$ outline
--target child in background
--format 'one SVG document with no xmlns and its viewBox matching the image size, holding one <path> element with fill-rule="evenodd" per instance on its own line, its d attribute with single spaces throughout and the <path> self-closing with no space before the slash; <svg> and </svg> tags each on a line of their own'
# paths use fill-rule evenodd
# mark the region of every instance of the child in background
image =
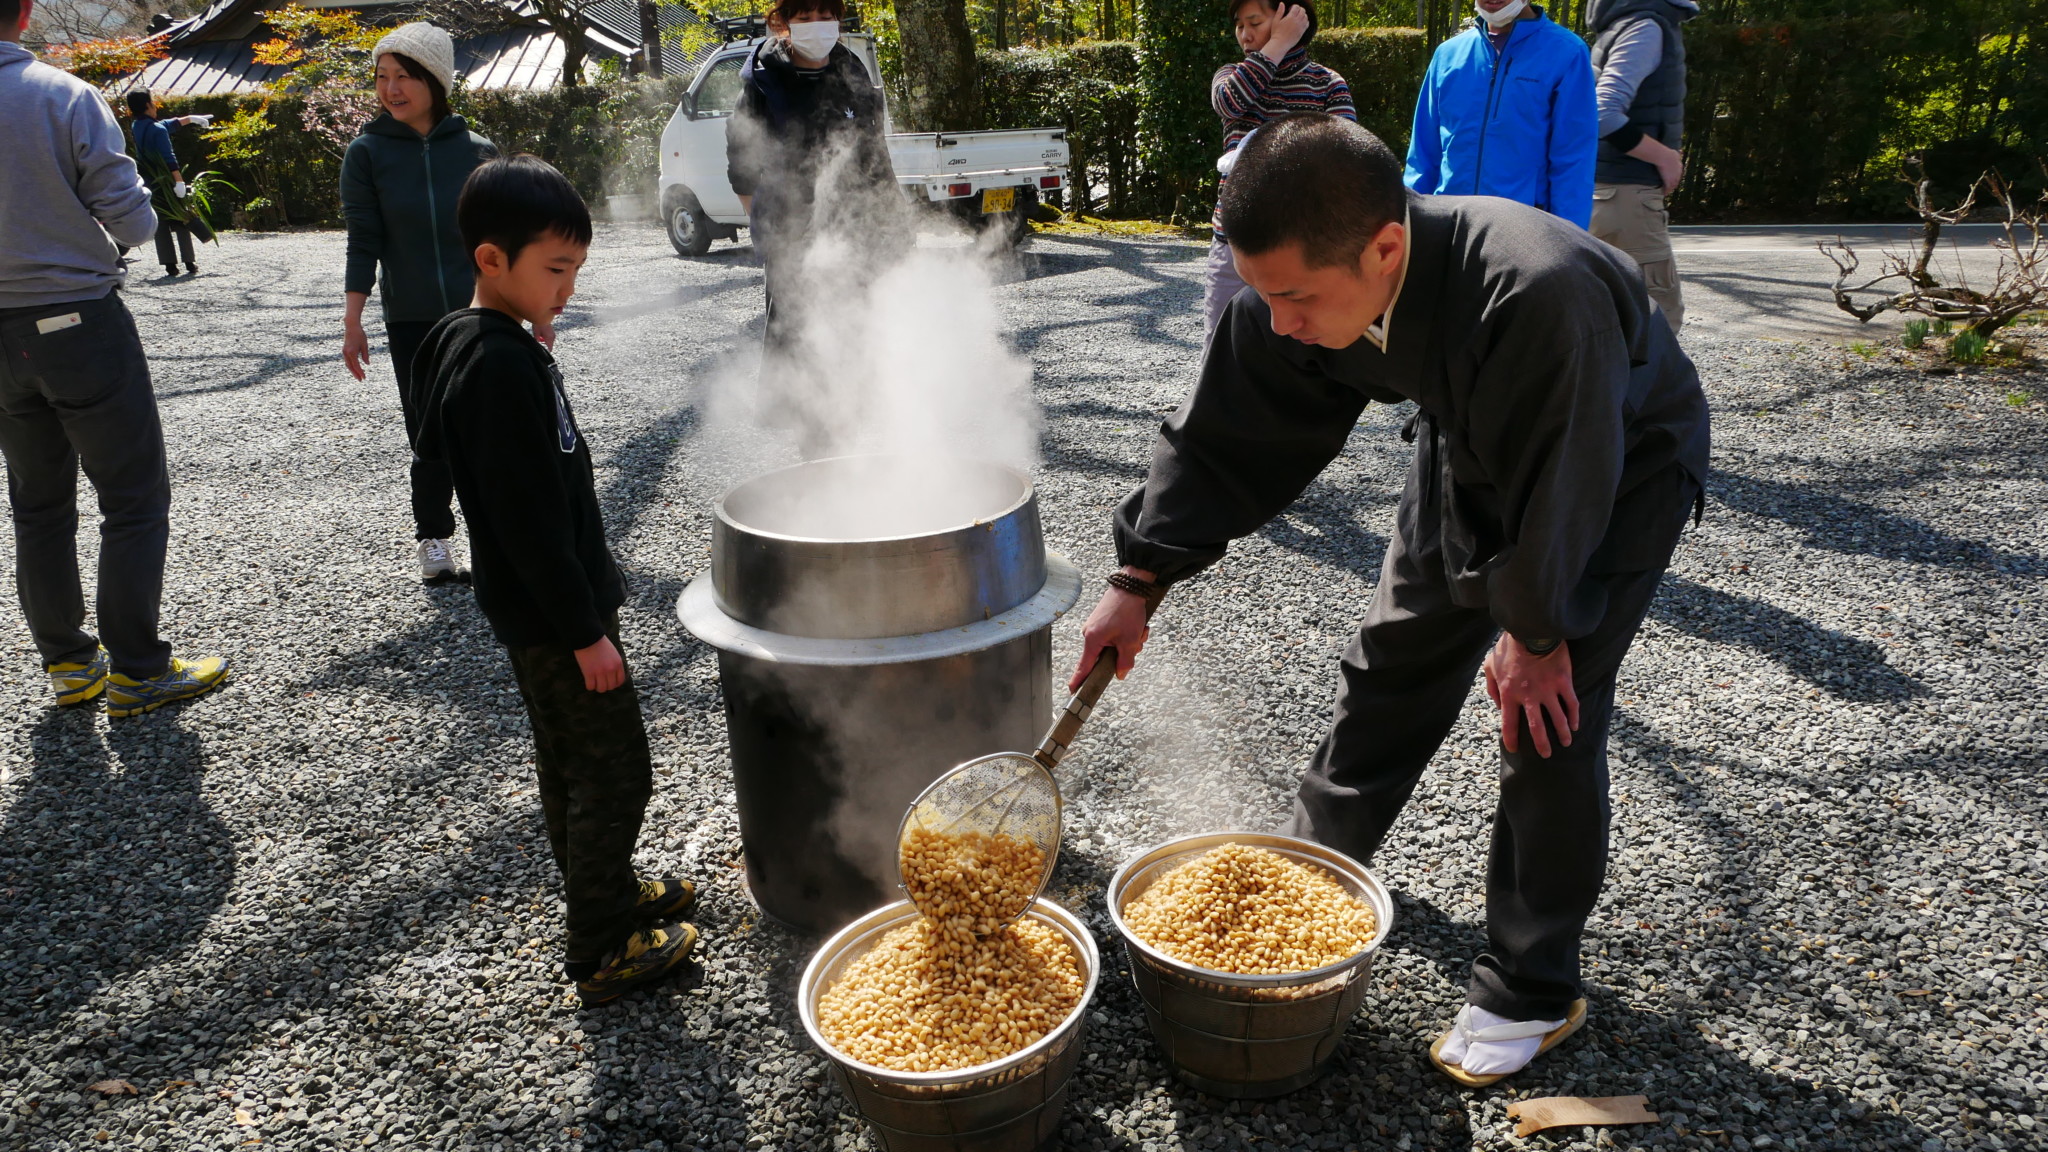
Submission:
<svg viewBox="0 0 2048 1152">
<path fill-rule="evenodd" d="M 1225 127 L 1224 151 L 1217 168 L 1225 181 L 1239 144 L 1263 123 L 1293 112 L 1321 112 L 1356 120 L 1352 95 L 1342 75 L 1308 60 L 1307 48 L 1317 24 L 1310 0 L 1236 0 L 1229 9 L 1235 37 L 1246 56 L 1242 62 L 1222 66 L 1211 79 L 1212 102 Z M 1212 222 L 1214 232 L 1207 267 L 1204 303 L 1206 333 L 1213 333 L 1227 304 L 1245 286 L 1236 269 L 1219 217 Z"/>
<path fill-rule="evenodd" d="M 551 354 L 522 325 L 549 327 L 572 295 L 593 233 L 588 210 L 566 178 L 535 156 L 520 155 L 486 162 L 469 176 L 456 207 L 459 228 L 477 269 L 472 306 L 441 318 L 422 344 L 413 374 L 420 425 L 414 450 L 424 459 L 445 460 L 470 531 L 475 597 L 507 651 L 534 733 L 538 784 L 552 851 L 563 877 L 568 935 L 564 969 L 588 1007 L 670 975 L 690 953 L 698 932 L 675 918 L 694 898 L 693 886 L 679 879 L 641 880 L 631 861 L 652 785 L 651 758 L 636 692 L 620 647 L 617 611 L 625 599 L 624 579 L 607 546 L 588 453 Z"/>
</svg>

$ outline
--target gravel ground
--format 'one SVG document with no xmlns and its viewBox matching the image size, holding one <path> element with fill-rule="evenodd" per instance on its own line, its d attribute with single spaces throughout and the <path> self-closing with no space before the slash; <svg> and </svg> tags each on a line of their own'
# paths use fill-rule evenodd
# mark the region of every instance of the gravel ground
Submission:
<svg viewBox="0 0 2048 1152">
<path fill-rule="evenodd" d="M 130 721 L 50 708 L 16 609 L 0 611 L 0 900 L 0 1147 L 583 1149 L 865 1149 L 872 1147 L 799 1028 L 791 991 L 813 941 L 760 922 L 743 896 L 714 657 L 676 625 L 675 597 L 707 561 L 709 500 L 744 469 L 740 454 L 703 436 L 695 390 L 759 338 L 759 274 L 731 244 L 698 263 L 674 260 L 653 228 L 604 228 L 561 343 L 632 598 L 622 616 L 658 761 L 642 864 L 702 879 L 703 965 L 678 983 L 588 1012 L 553 975 L 560 906 L 531 783 L 530 740 L 507 667 L 464 590 L 423 590 L 409 578 L 400 421 L 387 367 L 361 386 L 339 368 L 338 234 L 229 236 L 195 281 L 138 282 L 130 294 L 157 376 L 177 487 L 165 628 L 181 652 L 232 655 L 237 678 L 214 697 Z M 1890 359 L 1712 332 L 1687 337 L 1715 401 L 1717 466 L 1705 527 L 1688 536 L 1624 676 L 1613 748 L 1617 838 L 1611 882 L 1586 944 L 1592 1021 L 1583 1034 L 1502 1088 L 1467 1094 L 1431 1073 L 1425 1047 L 1455 1010 L 1467 961 L 1482 945 L 1481 871 L 1494 761 L 1479 694 L 1375 866 L 1399 893 L 1399 924 L 1336 1066 L 1318 1086 L 1265 1105 L 1231 1105 L 1176 1085 L 1153 1048 L 1100 906 L 1103 883 L 1127 854 L 1174 833 L 1277 821 L 1327 714 L 1335 655 L 1373 585 L 1406 457 L 1399 410 L 1370 409 L 1346 452 L 1295 508 L 1167 606 L 1138 675 L 1116 686 L 1062 774 L 1073 822 L 1053 896 L 1092 918 L 1107 964 L 1066 1115 L 1068 1149 L 1643 1147 L 1943 1149 L 2040 1148 L 2048 1112 L 2044 745 L 2045 414 L 2007 394 L 2045 389 L 2041 374 L 1932 377 Z M 1025 272 L 999 292 L 1047 414 L 1041 494 L 1049 543 L 1094 573 L 1109 565 L 1106 509 L 1141 474 L 1151 429 L 1192 378 L 1200 248 L 1180 243 L 1041 236 Z M 1659 1125 L 1515 1139 L 1504 1110 L 1518 1096 L 1646 1094 Z M 1056 628 L 1060 669 L 1074 658 L 1075 622 Z M 88 1084 L 128 1080 L 140 1095 L 103 1098 Z"/>
</svg>

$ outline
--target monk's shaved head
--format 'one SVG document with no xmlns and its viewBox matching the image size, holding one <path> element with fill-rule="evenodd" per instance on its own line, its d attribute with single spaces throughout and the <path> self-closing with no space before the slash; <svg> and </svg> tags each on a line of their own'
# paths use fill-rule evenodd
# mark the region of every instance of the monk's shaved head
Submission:
<svg viewBox="0 0 2048 1152">
<path fill-rule="evenodd" d="M 1285 115 L 1263 126 L 1245 140 L 1222 193 L 1219 222 L 1233 249 L 1247 255 L 1260 256 L 1290 244 L 1299 244 L 1308 267 L 1356 266 L 1363 251 L 1384 226 L 1405 219 L 1406 197 L 1401 162 L 1377 136 L 1350 120 L 1319 113 Z"/>
</svg>

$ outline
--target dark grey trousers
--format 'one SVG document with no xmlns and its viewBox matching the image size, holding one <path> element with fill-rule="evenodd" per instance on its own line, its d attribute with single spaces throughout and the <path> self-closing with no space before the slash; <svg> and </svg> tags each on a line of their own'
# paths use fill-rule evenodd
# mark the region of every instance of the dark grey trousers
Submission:
<svg viewBox="0 0 2048 1152">
<path fill-rule="evenodd" d="M 534 736 L 538 787 L 552 853 L 563 878 L 567 931 L 565 960 L 572 964 L 598 961 L 633 932 L 638 888 L 632 858 L 652 790 L 651 756 L 635 686 L 629 670 L 626 684 L 605 694 L 588 691 L 573 649 L 545 645 L 508 651 Z M 607 633 L 624 656 L 615 616 L 606 622 Z"/>
<path fill-rule="evenodd" d="M 427 461 L 412 452 L 409 465 L 410 503 L 417 540 L 450 538 L 455 534 L 454 491 L 452 476 L 444 460 Z M 435 326 L 434 322 L 387 322 L 385 328 L 407 432 L 408 445 L 417 436 L 421 415 L 414 403 L 412 367 L 418 350 Z"/>
<path fill-rule="evenodd" d="M 185 225 L 160 218 L 154 239 L 158 263 L 165 267 L 169 273 L 176 274 L 178 257 L 182 253 L 182 262 L 188 267 L 196 267 L 192 230 Z"/>
<path fill-rule="evenodd" d="M 1468 990 L 1469 1002 L 1513 1019 L 1558 1019 L 1580 994 L 1580 937 L 1603 884 L 1607 861 L 1609 808 L 1606 746 L 1617 670 L 1642 623 L 1663 569 L 1605 576 L 1609 611 L 1594 633 L 1568 642 L 1582 722 L 1569 748 L 1556 747 L 1548 760 L 1534 754 L 1525 722 L 1516 755 L 1504 751 L 1486 881 L 1489 948 L 1475 960 Z M 1333 722 L 1300 786 L 1290 830 L 1369 862 L 1462 710 L 1480 665 L 1500 631 L 1486 612 L 1453 604 L 1428 512 L 1418 508 L 1412 476 L 1365 622 L 1343 656 Z"/>
<path fill-rule="evenodd" d="M 90 661 L 101 642 L 108 649 L 112 671 L 140 679 L 161 675 L 168 667 L 171 647 L 157 636 L 170 500 L 164 443 L 149 372 L 135 323 L 115 291 L 98 300 L 0 310 L 0 452 L 5 452 L 16 547 L 16 587 L 32 635 L 45 664 Z M 83 629 L 85 611 L 76 552 L 78 472 L 81 464 L 95 491 L 102 518 L 96 612 L 101 638 Z"/>
</svg>

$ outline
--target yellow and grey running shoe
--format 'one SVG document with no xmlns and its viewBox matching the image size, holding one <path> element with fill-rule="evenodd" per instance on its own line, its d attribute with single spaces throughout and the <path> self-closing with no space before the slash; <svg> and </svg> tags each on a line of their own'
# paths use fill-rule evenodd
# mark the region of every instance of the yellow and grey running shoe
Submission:
<svg viewBox="0 0 2048 1152">
<path fill-rule="evenodd" d="M 220 684 L 228 672 L 227 662 L 222 657 L 209 657 L 194 661 L 173 658 L 168 670 L 160 676 L 139 681 L 121 674 L 113 674 L 108 678 L 107 711 L 109 716 L 120 717 L 141 714 L 174 702 L 204 694 Z"/>
<path fill-rule="evenodd" d="M 98 696 L 107 685 L 109 674 L 109 657 L 104 647 L 97 649 L 91 661 L 84 663 L 62 663 L 45 666 L 59 706 L 70 706 L 86 702 Z"/>
<path fill-rule="evenodd" d="M 636 917 L 644 923 L 656 923 L 672 919 L 694 903 L 696 896 L 694 886 L 688 881 L 673 876 L 656 879 L 641 878 L 638 882 L 638 896 L 634 911 Z"/>
<path fill-rule="evenodd" d="M 599 971 L 575 983 L 584 1008 L 607 1003 L 634 989 L 653 984 L 671 975 L 690 954 L 698 937 L 697 929 L 686 923 L 677 922 L 649 926 L 636 931 L 603 960 Z"/>
</svg>

